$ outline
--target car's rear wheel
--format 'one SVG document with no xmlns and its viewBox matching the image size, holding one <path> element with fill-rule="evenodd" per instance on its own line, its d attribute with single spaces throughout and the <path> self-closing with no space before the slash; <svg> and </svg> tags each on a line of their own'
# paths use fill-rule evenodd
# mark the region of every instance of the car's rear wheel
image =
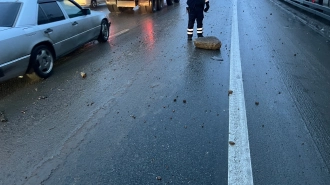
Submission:
<svg viewBox="0 0 330 185">
<path fill-rule="evenodd" d="M 44 45 L 41 45 L 34 48 L 31 53 L 30 63 L 30 67 L 33 71 L 35 74 L 41 78 L 47 78 L 51 75 L 54 63 L 54 56 L 52 52 L 48 47 Z"/>
<path fill-rule="evenodd" d="M 100 33 L 98 39 L 99 42 L 106 42 L 108 40 L 109 36 L 109 29 L 108 22 L 106 20 L 102 20 L 101 24 L 101 28 Z"/>
</svg>

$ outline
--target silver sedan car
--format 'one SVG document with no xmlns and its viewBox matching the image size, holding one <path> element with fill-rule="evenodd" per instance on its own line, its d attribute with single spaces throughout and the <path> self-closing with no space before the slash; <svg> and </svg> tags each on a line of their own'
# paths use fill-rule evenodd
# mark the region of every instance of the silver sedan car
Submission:
<svg viewBox="0 0 330 185">
<path fill-rule="evenodd" d="M 107 42 L 109 35 L 110 23 L 107 14 L 100 12 L 93 11 L 81 7 L 74 0 L 0 0 L 0 82 L 19 76 L 26 74 L 30 74 L 35 75 L 41 78 L 46 78 L 50 76 L 53 68 L 53 64 L 56 59 L 64 55 L 69 53 L 88 42 L 96 39 L 100 42 Z"/>
</svg>

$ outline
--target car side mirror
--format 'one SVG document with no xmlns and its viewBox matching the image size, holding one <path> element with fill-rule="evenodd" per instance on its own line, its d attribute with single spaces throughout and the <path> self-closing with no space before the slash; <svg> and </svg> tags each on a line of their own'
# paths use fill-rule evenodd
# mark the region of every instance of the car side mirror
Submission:
<svg viewBox="0 0 330 185">
<path fill-rule="evenodd" d="M 84 8 L 83 10 L 82 8 L 82 12 L 84 15 L 88 15 L 92 13 L 91 12 L 89 8 Z"/>
</svg>

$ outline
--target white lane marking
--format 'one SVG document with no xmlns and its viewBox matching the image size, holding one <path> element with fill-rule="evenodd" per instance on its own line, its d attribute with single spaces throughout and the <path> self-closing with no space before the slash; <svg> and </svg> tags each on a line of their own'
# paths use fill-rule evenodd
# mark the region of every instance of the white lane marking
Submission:
<svg viewBox="0 0 330 185">
<path fill-rule="evenodd" d="M 118 36 L 123 34 L 129 31 L 129 29 L 125 29 L 121 31 L 114 34 L 110 36 L 110 38 Z"/>
<path fill-rule="evenodd" d="M 247 185 L 253 185 L 253 179 L 251 163 L 249 143 L 247 123 L 244 93 L 242 77 L 241 60 L 240 56 L 239 39 L 238 27 L 237 12 L 237 0 L 233 0 L 233 12 L 232 23 L 231 42 L 230 65 L 230 83 L 229 87 L 232 92 L 229 96 L 229 132 L 228 155 L 228 184 Z"/>
</svg>

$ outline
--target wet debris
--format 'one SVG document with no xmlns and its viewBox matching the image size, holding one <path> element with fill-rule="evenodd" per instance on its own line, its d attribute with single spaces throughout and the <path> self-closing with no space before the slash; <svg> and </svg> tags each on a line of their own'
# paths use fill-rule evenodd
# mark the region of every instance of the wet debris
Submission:
<svg viewBox="0 0 330 185">
<path fill-rule="evenodd" d="M 129 116 L 132 117 L 134 119 L 136 119 L 136 116 L 132 115 Z"/>
<path fill-rule="evenodd" d="M 3 122 L 7 122 L 8 121 L 6 117 L 5 116 L 4 112 L 1 112 L 0 110 L 0 121 Z"/>
<path fill-rule="evenodd" d="M 162 179 L 162 177 L 161 176 L 157 176 L 156 179 L 157 180 L 161 181 Z"/>
<path fill-rule="evenodd" d="M 223 61 L 223 58 L 214 56 L 210 58 L 217 61 Z"/>
<path fill-rule="evenodd" d="M 234 93 L 233 92 L 232 90 L 231 90 L 228 91 L 228 96 Z"/>
<path fill-rule="evenodd" d="M 188 101 L 184 100 L 183 99 L 183 103 L 186 103 Z"/>
<path fill-rule="evenodd" d="M 257 105 L 258 107 L 259 103 L 258 100 L 257 102 L 256 100 L 255 105 Z"/>
<path fill-rule="evenodd" d="M 294 54 L 294 56 L 297 56 L 297 54 Z"/>
<path fill-rule="evenodd" d="M 87 76 L 85 72 L 80 72 L 80 74 L 82 78 L 86 78 L 86 76 Z"/>
<path fill-rule="evenodd" d="M 176 99 L 172 100 L 175 102 L 178 100 Z"/>
<path fill-rule="evenodd" d="M 231 146 L 235 145 L 235 142 L 231 141 L 229 141 L 229 143 Z"/>
</svg>

